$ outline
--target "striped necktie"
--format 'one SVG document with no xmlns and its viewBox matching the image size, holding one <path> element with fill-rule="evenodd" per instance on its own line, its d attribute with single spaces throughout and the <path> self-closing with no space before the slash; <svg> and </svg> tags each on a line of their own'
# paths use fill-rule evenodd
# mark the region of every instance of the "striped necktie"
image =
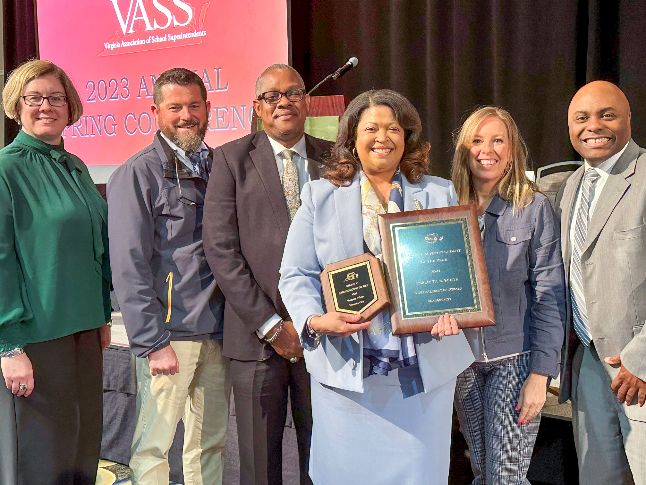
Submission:
<svg viewBox="0 0 646 485">
<path fill-rule="evenodd" d="M 292 150 L 286 149 L 281 152 L 284 162 L 282 181 L 283 192 L 284 194 L 291 221 L 294 217 L 300 205 L 300 189 L 298 171 L 295 163 L 293 159 L 295 152 Z"/>
<path fill-rule="evenodd" d="M 199 151 L 188 154 L 188 158 L 192 165 L 194 175 L 198 176 L 198 177 L 202 176 L 202 162 L 201 153 Z"/>
<path fill-rule="evenodd" d="M 584 174 L 580 189 L 580 205 L 576 215 L 574 237 L 572 244 L 572 250 L 570 266 L 570 291 L 571 295 L 573 323 L 576 334 L 584 345 L 589 346 L 592 339 L 588 318 L 583 285 L 583 275 L 581 257 L 583 248 L 587 237 L 588 229 L 590 205 L 594 195 L 595 185 L 600 176 L 594 168 L 588 168 Z"/>
</svg>

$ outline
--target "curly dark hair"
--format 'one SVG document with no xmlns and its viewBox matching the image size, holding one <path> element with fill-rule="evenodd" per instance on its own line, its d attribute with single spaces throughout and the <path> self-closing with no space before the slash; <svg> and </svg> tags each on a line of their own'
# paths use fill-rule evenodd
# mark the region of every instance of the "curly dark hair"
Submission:
<svg viewBox="0 0 646 485">
<path fill-rule="evenodd" d="M 430 162 L 428 155 L 430 150 L 430 144 L 422 138 L 422 129 L 421 122 L 418 112 L 409 100 L 399 93 L 388 89 L 365 91 L 351 101 L 340 120 L 337 138 L 323 169 L 323 177 L 338 185 L 346 185 L 351 182 L 360 167 L 361 162 L 354 151 L 358 124 L 364 110 L 374 106 L 386 106 L 392 109 L 396 120 L 404 128 L 405 138 L 405 148 L 400 164 L 400 170 L 410 182 L 418 182 L 424 174 L 429 174 Z"/>
</svg>

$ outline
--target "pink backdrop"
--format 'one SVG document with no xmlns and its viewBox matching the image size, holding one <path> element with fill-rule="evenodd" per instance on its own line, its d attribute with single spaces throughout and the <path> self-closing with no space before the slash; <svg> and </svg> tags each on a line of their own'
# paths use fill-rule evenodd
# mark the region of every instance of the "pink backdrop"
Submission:
<svg viewBox="0 0 646 485">
<path fill-rule="evenodd" d="M 171 67 L 184 67 L 196 71 L 205 81 L 211 106 L 207 143 L 216 146 L 250 132 L 255 78 L 263 68 L 272 63 L 287 62 L 288 52 L 286 0 L 69 0 L 63 3 L 57 0 L 37 0 L 38 13 L 40 57 L 57 63 L 70 75 L 83 101 L 84 113 L 80 121 L 64 131 L 66 149 L 80 156 L 89 165 L 118 165 L 150 142 L 156 126 L 150 109 L 154 79 L 161 72 Z"/>
</svg>

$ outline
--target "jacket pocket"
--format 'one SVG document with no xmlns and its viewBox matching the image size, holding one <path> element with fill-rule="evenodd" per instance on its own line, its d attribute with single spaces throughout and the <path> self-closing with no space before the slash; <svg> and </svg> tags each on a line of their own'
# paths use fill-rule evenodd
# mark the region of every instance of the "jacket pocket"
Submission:
<svg viewBox="0 0 646 485">
<path fill-rule="evenodd" d="M 510 228 L 499 228 L 496 235 L 498 241 L 508 245 L 517 245 L 526 241 L 530 240 L 532 236 L 532 231 L 531 227 L 527 226 L 526 227 Z"/>
<path fill-rule="evenodd" d="M 528 226 L 520 227 L 499 227 L 496 233 L 496 246 L 492 253 L 487 255 L 492 261 L 493 265 L 497 266 L 503 273 L 508 272 L 512 272 L 518 274 L 525 274 L 524 280 L 528 271 L 529 261 L 528 249 L 532 235 L 532 228 Z"/>
<path fill-rule="evenodd" d="M 645 238 L 646 228 L 646 224 L 643 224 L 636 227 L 628 229 L 622 230 L 618 230 L 613 233 L 613 238 L 619 241 L 638 240 L 642 240 Z"/>
</svg>

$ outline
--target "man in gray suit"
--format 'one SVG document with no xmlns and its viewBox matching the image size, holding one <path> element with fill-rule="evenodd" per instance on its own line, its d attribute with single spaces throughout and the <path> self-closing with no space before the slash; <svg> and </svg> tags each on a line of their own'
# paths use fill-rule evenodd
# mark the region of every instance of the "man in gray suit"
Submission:
<svg viewBox="0 0 646 485">
<path fill-rule="evenodd" d="M 572 145 L 586 163 L 570 177 L 557 197 L 557 211 L 561 219 L 562 246 L 569 300 L 561 382 L 561 400 L 572 399 L 573 423 L 581 484 L 642 484 L 646 482 L 646 387 L 646 332 L 642 332 L 646 316 L 646 149 L 639 147 L 631 138 L 630 107 L 625 95 L 616 85 L 604 81 L 595 81 L 584 86 L 574 96 L 568 109 L 568 125 Z"/>
</svg>

